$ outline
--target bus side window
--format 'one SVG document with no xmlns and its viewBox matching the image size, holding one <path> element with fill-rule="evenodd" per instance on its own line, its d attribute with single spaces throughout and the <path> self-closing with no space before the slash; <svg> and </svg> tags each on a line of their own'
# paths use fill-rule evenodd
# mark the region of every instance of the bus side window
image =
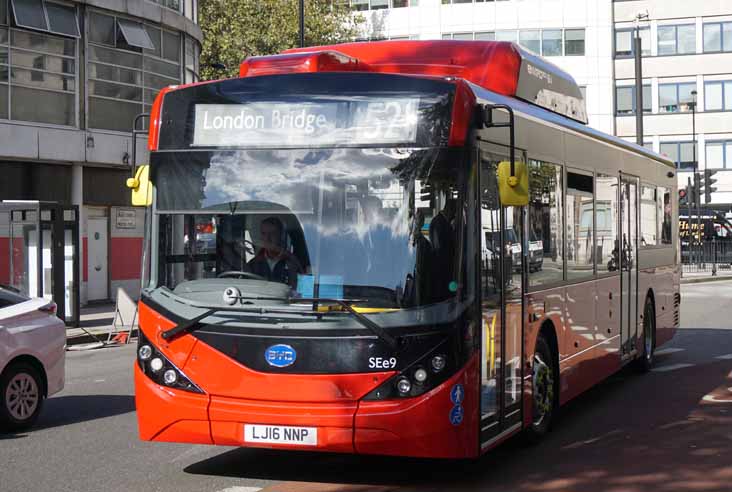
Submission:
<svg viewBox="0 0 732 492">
<path fill-rule="evenodd" d="M 592 255 L 593 245 L 593 209 L 594 193 L 593 176 L 589 173 L 567 171 L 567 192 L 566 199 L 567 217 L 566 240 L 567 274 L 568 280 L 576 280 L 594 276 L 594 268 Z"/>
<path fill-rule="evenodd" d="M 529 276 L 529 283 L 531 287 L 559 282 L 563 280 L 563 262 L 564 254 L 562 240 L 563 223 L 562 200 L 562 166 L 533 160 L 529 160 L 529 230 L 535 231 L 541 244 L 541 258 L 535 266 Z"/>
<path fill-rule="evenodd" d="M 618 204 L 617 200 L 618 184 L 618 177 L 598 174 L 596 178 L 596 236 L 595 259 L 598 273 L 612 272 L 617 270 L 617 263 L 613 257 L 616 236 Z"/>
<path fill-rule="evenodd" d="M 667 245 L 672 244 L 671 206 L 671 195 L 669 189 L 664 187 L 657 187 L 657 193 L 658 221 L 660 229 L 659 234 L 660 239 L 660 244 Z"/>
<path fill-rule="evenodd" d="M 641 188 L 641 247 L 647 247 L 659 245 L 658 236 L 658 217 L 657 219 L 658 208 L 656 204 L 656 187 L 643 184 Z"/>
</svg>

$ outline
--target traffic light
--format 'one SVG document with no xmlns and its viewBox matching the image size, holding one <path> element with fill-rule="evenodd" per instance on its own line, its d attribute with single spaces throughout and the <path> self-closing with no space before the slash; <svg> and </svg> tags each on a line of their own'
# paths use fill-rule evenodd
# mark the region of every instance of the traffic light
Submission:
<svg viewBox="0 0 732 492">
<path fill-rule="evenodd" d="M 707 204 L 711 202 L 711 196 L 713 192 L 717 191 L 717 188 L 712 186 L 713 184 L 717 182 L 717 179 L 711 179 L 717 172 L 716 170 L 706 169 L 704 172 L 704 178 L 703 182 L 705 202 Z"/>
</svg>

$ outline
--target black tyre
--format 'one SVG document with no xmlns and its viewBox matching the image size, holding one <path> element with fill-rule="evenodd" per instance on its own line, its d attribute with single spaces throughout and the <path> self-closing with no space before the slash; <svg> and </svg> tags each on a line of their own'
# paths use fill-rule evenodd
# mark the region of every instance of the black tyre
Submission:
<svg viewBox="0 0 732 492">
<path fill-rule="evenodd" d="M 549 431 L 557 409 L 558 374 L 556 368 L 554 355 L 550 345 L 544 336 L 540 335 L 537 340 L 534 357 L 532 363 L 532 381 L 533 407 L 532 423 L 526 433 L 530 441 L 537 441 Z"/>
<path fill-rule="evenodd" d="M 643 331 L 642 348 L 640 358 L 635 361 L 636 368 L 643 373 L 647 372 L 652 368 L 654 361 L 656 328 L 655 311 L 654 303 L 649 295 L 645 302 L 643 320 Z"/>
<path fill-rule="evenodd" d="M 24 430 L 33 425 L 40 413 L 44 399 L 42 378 L 37 369 L 28 363 L 18 362 L 7 367 L 0 378 L 0 430 L 14 432 Z"/>
</svg>

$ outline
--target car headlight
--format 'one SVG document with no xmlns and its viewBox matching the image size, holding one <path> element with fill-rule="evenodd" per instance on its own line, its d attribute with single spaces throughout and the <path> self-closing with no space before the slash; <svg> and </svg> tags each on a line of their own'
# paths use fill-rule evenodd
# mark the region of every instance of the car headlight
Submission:
<svg viewBox="0 0 732 492">
<path fill-rule="evenodd" d="M 179 369 L 154 347 L 144 335 L 141 330 L 138 339 L 137 361 L 140 368 L 144 374 L 159 385 L 196 393 L 205 393 L 196 385 Z"/>
</svg>

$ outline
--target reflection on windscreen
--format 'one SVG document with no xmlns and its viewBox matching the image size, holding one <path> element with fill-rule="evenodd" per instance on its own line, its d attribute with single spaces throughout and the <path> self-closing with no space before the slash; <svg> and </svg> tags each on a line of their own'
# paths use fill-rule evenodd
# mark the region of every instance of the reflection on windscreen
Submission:
<svg viewBox="0 0 732 492">
<path fill-rule="evenodd" d="M 232 284 L 248 295 L 270 293 L 285 285 L 289 296 L 358 299 L 368 306 L 400 308 L 441 302 L 455 295 L 461 282 L 466 213 L 464 208 L 467 170 L 446 151 L 399 149 L 321 149 L 315 150 L 189 152 L 155 154 L 152 163 L 156 186 L 160 236 L 158 284 L 172 288 L 197 282 L 204 288 L 221 289 Z M 207 279 L 220 279 L 221 284 L 213 283 Z"/>
</svg>

